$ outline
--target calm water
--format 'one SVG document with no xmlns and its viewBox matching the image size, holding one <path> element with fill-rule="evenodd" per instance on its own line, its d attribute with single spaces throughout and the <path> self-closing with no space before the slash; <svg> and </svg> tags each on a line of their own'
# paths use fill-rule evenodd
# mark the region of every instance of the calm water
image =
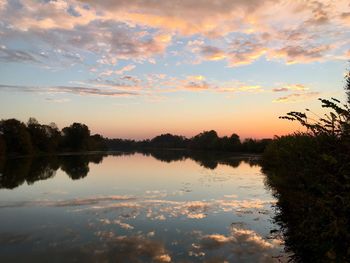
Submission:
<svg viewBox="0 0 350 263">
<path fill-rule="evenodd" d="M 2 165 L 0 180 L 0 262 L 276 262 L 283 261 L 283 245 L 280 239 L 271 236 L 270 231 L 277 227 L 272 224 L 274 198 L 264 185 L 264 177 L 258 165 L 249 157 L 232 157 L 222 156 L 213 158 L 202 154 L 185 154 L 174 151 L 148 154 L 135 153 L 131 154 L 62 156 L 49 158 L 13 160 Z"/>
</svg>

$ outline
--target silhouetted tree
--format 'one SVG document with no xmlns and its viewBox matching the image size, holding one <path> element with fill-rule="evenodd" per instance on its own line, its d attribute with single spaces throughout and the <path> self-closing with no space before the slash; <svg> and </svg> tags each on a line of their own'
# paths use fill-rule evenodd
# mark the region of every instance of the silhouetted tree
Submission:
<svg viewBox="0 0 350 263">
<path fill-rule="evenodd" d="M 150 145 L 151 147 L 162 148 L 182 148 L 186 147 L 186 140 L 184 137 L 180 136 L 174 135 L 167 133 L 168 134 L 163 134 L 155 137 L 150 141 Z"/>
<path fill-rule="evenodd" d="M 60 133 L 58 130 L 57 126 L 55 124 L 47 125 L 42 125 L 34 118 L 30 118 L 27 123 L 27 127 L 30 134 L 33 147 L 36 151 L 43 152 L 47 153 L 56 151 L 59 143 L 60 137 Z"/>
<path fill-rule="evenodd" d="M 190 147 L 196 149 L 204 149 L 208 150 L 209 149 L 214 150 L 212 149 L 217 149 L 220 147 L 219 144 L 219 138 L 216 132 L 217 131 L 212 130 L 210 131 L 205 131 L 197 135 L 191 139 Z"/>
<path fill-rule="evenodd" d="M 229 137 L 225 137 L 227 136 L 221 138 L 221 147 L 223 151 L 237 152 L 241 151 L 241 144 L 239 136 L 237 134 L 233 134 Z"/>
<path fill-rule="evenodd" d="M 30 135 L 25 124 L 15 119 L 4 120 L 0 121 L 0 133 L 5 141 L 6 145 L 6 153 L 11 155 L 16 154 L 24 155 L 32 153 L 33 149 Z"/>
<path fill-rule="evenodd" d="M 78 123 L 73 123 L 71 126 L 63 128 L 62 131 L 63 135 L 62 142 L 63 143 L 62 148 L 66 150 L 73 151 L 84 151 L 89 149 L 89 145 L 90 131 L 88 127 L 84 124 Z"/>
</svg>

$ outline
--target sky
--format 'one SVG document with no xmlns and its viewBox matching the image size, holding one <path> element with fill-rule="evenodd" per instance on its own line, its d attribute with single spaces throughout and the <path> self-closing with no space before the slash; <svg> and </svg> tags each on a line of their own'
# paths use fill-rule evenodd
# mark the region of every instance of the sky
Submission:
<svg viewBox="0 0 350 263">
<path fill-rule="evenodd" d="M 243 137 L 263 138 L 291 133 L 299 129 L 299 125 L 277 118 L 290 111 L 310 108 L 316 113 L 321 111 L 318 99 L 334 97 L 343 100 L 345 96 L 343 91 L 344 81 L 350 55 L 350 4 L 347 0 L 113 0 L 0 0 L 0 119 L 15 118 L 25 122 L 32 116 L 42 123 L 54 122 L 61 128 L 76 122 L 86 123 L 92 132 L 112 137 L 142 139 L 169 132 L 190 137 L 203 131 L 215 129 L 220 136 L 236 133 Z"/>
</svg>

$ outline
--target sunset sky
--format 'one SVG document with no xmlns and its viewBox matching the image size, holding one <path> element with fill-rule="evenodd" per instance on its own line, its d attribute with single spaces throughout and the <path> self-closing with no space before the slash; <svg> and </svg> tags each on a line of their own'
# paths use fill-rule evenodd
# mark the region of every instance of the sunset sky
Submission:
<svg viewBox="0 0 350 263">
<path fill-rule="evenodd" d="M 167 132 L 189 136 L 214 128 L 221 136 L 235 132 L 243 138 L 250 137 L 260 138 L 289 133 L 299 129 L 297 125 L 277 118 L 288 111 L 309 108 L 316 112 L 321 111 L 317 97 L 344 99 L 344 77 L 350 57 L 350 0 L 158 0 L 0 0 L 0 119 L 15 118 L 25 121 L 34 116 L 42 123 L 56 122 L 60 128 L 75 122 L 86 123 L 93 132 L 111 137 L 132 138 L 147 138 Z"/>
</svg>

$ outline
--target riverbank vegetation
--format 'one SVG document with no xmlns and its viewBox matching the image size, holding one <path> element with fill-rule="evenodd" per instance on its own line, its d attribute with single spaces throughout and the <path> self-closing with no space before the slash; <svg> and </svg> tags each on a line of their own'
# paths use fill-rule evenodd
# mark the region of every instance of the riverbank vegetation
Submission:
<svg viewBox="0 0 350 263">
<path fill-rule="evenodd" d="M 307 109 L 305 113 L 299 112 L 290 112 L 281 118 L 293 121 L 297 121 L 306 128 L 308 132 L 284 136 L 275 138 L 268 146 L 263 155 L 262 162 L 263 168 L 267 176 L 267 183 L 272 189 L 278 201 L 276 205 L 277 213 L 275 220 L 281 227 L 287 250 L 292 253 L 292 259 L 296 262 L 348 262 L 350 255 L 350 126 L 350 75 L 348 74 L 345 80 L 345 90 L 347 94 L 347 101 L 344 105 L 337 99 L 320 99 L 323 108 L 330 111 L 324 115 L 316 118 L 310 117 L 311 111 Z"/>
</svg>

